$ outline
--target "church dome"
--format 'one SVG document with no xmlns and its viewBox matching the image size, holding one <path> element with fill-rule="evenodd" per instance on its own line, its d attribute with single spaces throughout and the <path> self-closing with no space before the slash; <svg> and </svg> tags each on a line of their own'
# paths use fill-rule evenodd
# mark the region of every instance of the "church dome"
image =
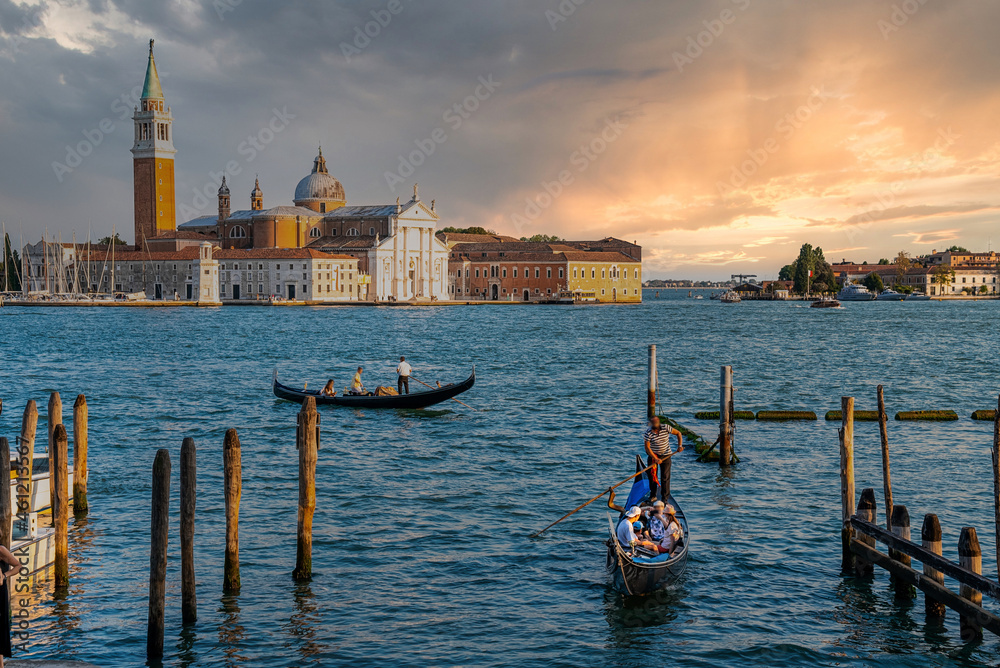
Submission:
<svg viewBox="0 0 1000 668">
<path fill-rule="evenodd" d="M 320 149 L 319 154 L 315 159 L 312 173 L 301 180 L 296 186 L 293 201 L 296 206 L 303 206 L 318 211 L 324 212 L 343 205 L 346 200 L 344 189 L 341 183 L 328 173 L 325 160 Z"/>
</svg>

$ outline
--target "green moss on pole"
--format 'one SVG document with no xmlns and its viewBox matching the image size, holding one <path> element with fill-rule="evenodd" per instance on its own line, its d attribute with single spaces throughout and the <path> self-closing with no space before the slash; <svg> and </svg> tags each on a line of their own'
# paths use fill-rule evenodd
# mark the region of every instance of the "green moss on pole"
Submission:
<svg viewBox="0 0 1000 668">
<path fill-rule="evenodd" d="M 720 416 L 720 411 L 700 411 L 695 413 L 695 418 L 701 420 L 718 420 Z M 755 414 L 751 411 L 734 411 L 734 419 L 741 420 L 752 420 L 756 419 Z"/>
<path fill-rule="evenodd" d="M 855 421 L 872 422 L 878 422 L 878 411 L 872 411 L 854 410 L 853 415 Z M 825 420 L 830 421 L 842 421 L 842 410 L 830 410 L 825 415 Z"/>
<path fill-rule="evenodd" d="M 900 421 L 954 421 L 959 419 L 957 413 L 952 410 L 923 410 L 919 411 L 904 411 L 898 412 L 895 416 L 895 420 Z"/>
<path fill-rule="evenodd" d="M 798 420 L 813 421 L 819 419 L 814 411 L 759 411 L 756 416 L 756 420 L 773 421 L 794 421 Z"/>
<path fill-rule="evenodd" d="M 993 409 L 989 409 L 987 410 L 977 410 L 972 413 L 971 417 L 973 420 L 986 421 L 993 421 L 996 419 L 996 415 L 997 411 Z"/>
</svg>

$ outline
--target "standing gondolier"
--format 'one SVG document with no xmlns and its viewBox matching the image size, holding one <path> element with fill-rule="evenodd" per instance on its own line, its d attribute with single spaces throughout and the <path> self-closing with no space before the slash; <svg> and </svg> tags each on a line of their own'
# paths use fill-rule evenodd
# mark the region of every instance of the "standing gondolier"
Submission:
<svg viewBox="0 0 1000 668">
<path fill-rule="evenodd" d="M 408 383 L 412 370 L 410 365 L 405 361 L 405 357 L 401 355 L 400 360 L 396 370 L 398 375 L 397 386 L 398 394 L 403 394 L 405 389 L 405 393 L 409 395 L 409 387 Z"/>
<path fill-rule="evenodd" d="M 670 484 L 671 460 L 674 453 L 671 449 L 670 442 L 670 435 L 677 435 L 678 446 L 677 453 L 684 450 L 681 432 L 671 427 L 662 427 L 659 418 L 654 416 L 649 423 L 649 427 L 644 434 L 644 446 L 648 456 L 647 465 L 657 464 L 655 480 L 658 484 L 653 496 L 662 499 L 666 504 L 670 495 Z"/>
</svg>

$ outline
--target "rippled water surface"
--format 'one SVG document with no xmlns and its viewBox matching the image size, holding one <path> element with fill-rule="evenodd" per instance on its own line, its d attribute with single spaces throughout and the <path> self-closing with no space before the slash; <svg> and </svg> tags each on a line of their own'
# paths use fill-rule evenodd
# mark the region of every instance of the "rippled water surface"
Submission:
<svg viewBox="0 0 1000 668">
<path fill-rule="evenodd" d="M 990 455 L 992 425 L 967 419 L 974 409 L 995 407 L 999 389 L 996 303 L 850 303 L 840 310 L 811 310 L 798 303 L 745 303 L 729 306 L 664 291 L 640 305 L 593 307 L 98 309 L 0 308 L 0 433 L 14 439 L 25 402 L 33 397 L 43 412 L 50 391 L 61 391 L 68 421 L 75 394 L 86 393 L 90 409 L 90 517 L 71 526 L 71 588 L 55 600 L 49 583 L 40 585 L 29 645 L 30 657 L 73 657 L 109 667 L 144 664 L 148 571 L 150 471 L 156 449 L 169 448 L 173 463 L 165 664 L 173 666 L 492 665 L 630 666 L 993 665 L 1000 659 L 996 637 L 963 649 L 952 612 L 944 630 L 925 627 L 922 596 L 911 606 L 896 606 L 885 574 L 863 583 L 840 576 L 838 446 L 834 423 L 737 423 L 736 449 L 744 461 L 727 475 L 684 452 L 674 466 L 674 492 L 690 518 L 693 538 L 688 572 L 673 589 L 647 599 L 627 600 L 611 591 L 604 569 L 605 509 L 597 502 L 536 540 L 527 535 L 629 474 L 642 443 L 647 345 L 658 344 L 662 410 L 713 440 L 716 429 L 692 415 L 717 403 L 719 365 L 735 365 L 738 409 L 835 409 L 842 395 L 857 395 L 859 408 L 874 408 L 875 387 L 884 383 L 890 410 L 954 407 L 963 418 L 953 423 L 889 423 L 896 503 L 907 504 L 917 532 L 924 512 L 941 516 L 946 554 L 954 555 L 961 526 L 978 527 L 987 575 L 996 575 Z M 362 363 L 369 384 L 393 382 L 394 359 L 405 353 L 422 381 L 458 381 L 476 364 L 478 383 L 461 398 L 477 412 L 450 402 L 426 411 L 384 412 L 323 408 L 312 584 L 293 584 L 297 500 L 296 405 L 276 400 L 269 391 L 272 369 L 291 382 L 348 381 L 353 367 Z M 177 516 L 179 449 L 186 435 L 197 440 L 199 469 L 196 546 L 199 622 L 181 626 Z M 225 530 L 221 473 L 223 433 L 238 428 L 244 454 L 241 528 L 242 593 L 228 598 L 221 593 Z M 857 424 L 857 488 L 881 485 L 877 425 Z"/>
</svg>

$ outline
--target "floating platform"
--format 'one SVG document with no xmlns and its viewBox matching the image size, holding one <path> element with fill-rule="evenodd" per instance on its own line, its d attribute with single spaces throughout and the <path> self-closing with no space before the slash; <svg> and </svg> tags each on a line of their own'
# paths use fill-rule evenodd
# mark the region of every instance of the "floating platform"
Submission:
<svg viewBox="0 0 1000 668">
<path fill-rule="evenodd" d="M 897 412 L 895 416 L 895 420 L 900 421 L 955 421 L 959 419 L 958 413 L 953 410 L 920 410 L 916 411 L 905 411 Z"/>
<path fill-rule="evenodd" d="M 877 422 L 879 418 L 878 411 L 856 410 L 853 413 L 854 420 L 864 422 Z M 825 415 L 825 420 L 830 421 L 841 421 L 843 418 L 843 412 L 840 410 L 830 410 Z"/>
</svg>

